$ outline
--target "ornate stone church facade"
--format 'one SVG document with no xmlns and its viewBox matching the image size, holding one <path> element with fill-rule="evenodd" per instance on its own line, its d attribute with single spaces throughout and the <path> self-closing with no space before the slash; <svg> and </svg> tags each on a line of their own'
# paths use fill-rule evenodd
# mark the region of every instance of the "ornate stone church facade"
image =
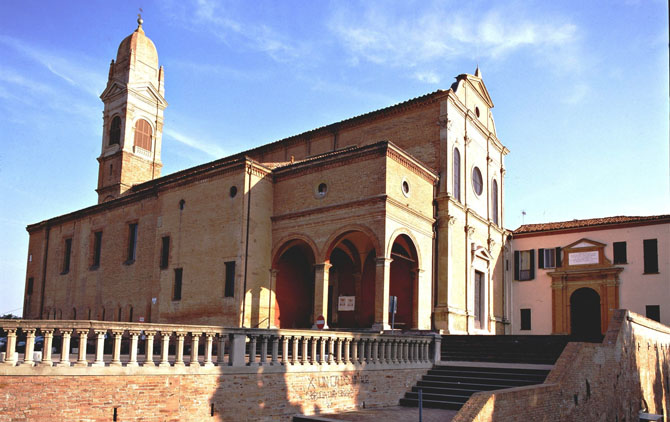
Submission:
<svg viewBox="0 0 670 422">
<path fill-rule="evenodd" d="M 503 267 L 503 253 L 508 234 L 504 229 L 504 158 L 508 151 L 497 137 L 492 112 L 493 104 L 478 68 L 474 74 L 460 74 L 450 89 L 440 90 L 397 104 L 165 176 L 160 177 L 165 86 L 156 48 L 140 25 L 120 45 L 101 98 L 104 104 L 102 145 L 99 158 L 98 204 L 27 226 L 30 236 L 23 317 L 34 319 L 87 319 L 202 324 L 251 327 L 312 328 L 320 315 L 331 329 L 388 329 L 391 322 L 389 297 L 397 296 L 396 329 L 440 329 L 447 333 L 504 333 L 508 328 L 510 277 Z"/>
</svg>

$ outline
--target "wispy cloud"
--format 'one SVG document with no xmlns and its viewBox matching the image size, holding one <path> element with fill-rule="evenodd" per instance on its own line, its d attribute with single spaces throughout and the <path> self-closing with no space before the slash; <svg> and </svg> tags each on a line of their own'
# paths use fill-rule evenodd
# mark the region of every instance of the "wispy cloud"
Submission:
<svg viewBox="0 0 670 422">
<path fill-rule="evenodd" d="M 100 93 L 100 89 L 105 86 L 105 74 L 97 70 L 93 70 L 86 64 L 89 60 L 85 57 L 71 52 L 52 52 L 9 36 L 0 35 L 0 43 L 15 50 L 18 53 L 40 64 L 50 72 L 73 87 L 81 89 L 88 93 L 97 97 Z"/>
<path fill-rule="evenodd" d="M 164 135 L 178 142 L 202 152 L 213 158 L 223 158 L 226 154 L 225 150 L 215 143 L 201 139 L 201 138 L 196 139 L 173 129 L 166 128 L 164 131 Z"/>
<path fill-rule="evenodd" d="M 336 10 L 328 25 L 331 32 L 338 38 L 350 57 L 350 63 L 362 61 L 410 69 L 422 69 L 408 72 L 413 78 L 432 84 L 439 79 L 434 72 L 422 70 L 428 66 L 463 58 L 501 60 L 522 49 L 528 49 L 537 57 L 545 57 L 545 51 L 560 55 L 555 64 L 572 68 L 576 65 L 575 61 L 566 60 L 566 56 L 575 55 L 580 34 L 577 25 L 562 17 L 528 16 L 517 5 L 499 6 L 486 11 L 451 10 L 437 2 L 412 13 L 399 13 L 388 8 L 380 8 L 358 3 L 356 7 L 344 6 Z"/>
</svg>

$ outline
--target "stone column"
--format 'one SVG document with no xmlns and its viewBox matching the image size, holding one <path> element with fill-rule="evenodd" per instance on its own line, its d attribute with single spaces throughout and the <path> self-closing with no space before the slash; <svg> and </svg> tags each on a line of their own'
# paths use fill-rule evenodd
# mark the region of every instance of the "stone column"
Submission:
<svg viewBox="0 0 670 422">
<path fill-rule="evenodd" d="M 34 351 L 35 339 L 35 334 L 36 328 L 23 328 L 23 331 L 26 335 L 26 342 L 24 354 L 24 360 L 21 366 L 34 366 L 33 355 Z"/>
<path fill-rule="evenodd" d="M 6 328 L 7 336 L 6 355 L 5 360 L 2 364 L 9 366 L 15 366 L 17 363 L 17 357 L 15 352 L 16 348 L 16 328 Z"/>
<path fill-rule="evenodd" d="M 245 359 L 246 359 L 245 355 L 246 341 L 247 336 L 245 332 L 240 333 L 234 333 L 230 335 L 229 360 L 229 366 L 240 367 L 246 365 Z"/>
<path fill-rule="evenodd" d="M 285 366 L 292 363 L 289 359 L 289 337 L 285 335 L 282 335 L 281 339 L 282 347 L 282 356 L 281 365 Z"/>
<path fill-rule="evenodd" d="M 170 367 L 169 358 L 169 345 L 171 334 L 171 330 L 166 332 L 161 332 L 161 354 L 160 358 L 159 367 Z"/>
<path fill-rule="evenodd" d="M 256 360 L 256 354 L 257 336 L 255 335 L 249 335 L 249 366 L 258 366 L 258 362 Z"/>
<path fill-rule="evenodd" d="M 341 364 L 342 362 L 342 339 L 337 337 L 336 342 L 336 346 L 335 363 L 337 364 Z"/>
<path fill-rule="evenodd" d="M 156 331 L 145 331 L 145 361 L 142 366 L 155 366 L 153 358 L 154 338 Z"/>
<path fill-rule="evenodd" d="M 321 366 L 322 365 L 327 362 L 326 361 L 325 357 L 326 351 L 326 343 L 327 339 L 326 337 L 322 337 L 320 338 L 319 339 L 319 357 L 318 362 Z"/>
<path fill-rule="evenodd" d="M 393 259 L 388 259 L 384 257 L 380 257 L 376 259 L 375 286 L 375 321 L 372 327 L 375 330 L 387 330 L 391 328 L 388 322 L 389 316 L 389 302 L 390 280 L 390 265 Z"/>
<path fill-rule="evenodd" d="M 199 355 L 199 340 L 202 333 L 200 332 L 191 332 L 191 350 L 190 361 L 189 366 L 195 367 L 199 367 L 200 365 L 198 357 Z"/>
<path fill-rule="evenodd" d="M 332 265 L 327 262 L 314 265 L 315 271 L 315 281 L 314 304 L 314 323 L 313 328 L 316 328 L 316 318 L 321 315 L 323 316 L 326 322 L 323 328 L 327 330 L 328 312 L 328 292 L 329 270 Z"/>
<path fill-rule="evenodd" d="M 212 361 L 212 353 L 213 345 L 214 333 L 205 333 L 205 348 L 204 367 L 210 367 L 214 366 L 214 365 Z"/>
<path fill-rule="evenodd" d="M 275 335 L 273 335 L 271 339 L 271 360 L 270 364 L 273 365 L 279 365 L 278 355 L 279 343 L 279 337 Z"/>
<path fill-rule="evenodd" d="M 70 349 L 71 331 L 69 330 L 65 330 L 59 329 L 62 339 L 61 350 L 61 354 L 60 361 L 54 366 L 61 367 L 69 367 L 71 364 L 69 358 Z"/>
<path fill-rule="evenodd" d="M 52 351 L 53 337 L 54 329 L 41 329 L 41 333 L 42 333 L 44 337 L 43 352 L 43 356 L 42 360 L 38 366 L 53 366 L 52 357 Z"/>
<path fill-rule="evenodd" d="M 184 352 L 184 342 L 186 334 L 185 332 L 176 332 L 176 348 L 175 352 L 176 352 L 174 365 L 175 367 L 180 366 L 185 366 L 183 358 Z"/>
<path fill-rule="evenodd" d="M 95 360 L 92 366 L 98 366 L 103 367 L 105 366 L 104 359 L 104 342 L 107 331 L 106 329 L 99 329 L 94 331 L 96 338 L 96 343 Z"/>
<path fill-rule="evenodd" d="M 136 367 L 139 365 L 137 360 L 138 352 L 139 336 L 142 332 L 139 330 L 129 330 L 130 340 L 130 353 L 129 360 L 126 366 L 131 367 Z"/>
<path fill-rule="evenodd" d="M 295 336 L 292 336 L 292 357 L 291 364 L 295 365 L 299 363 L 299 337 Z"/>
<path fill-rule="evenodd" d="M 120 358 L 120 354 L 122 337 L 124 330 L 112 330 L 112 334 L 114 338 L 113 349 L 112 359 L 109 366 L 122 366 Z"/>
<path fill-rule="evenodd" d="M 349 338 L 345 338 L 344 341 L 344 358 L 343 363 L 348 365 L 351 361 L 350 356 L 351 356 L 350 351 L 351 341 Z"/>
<path fill-rule="evenodd" d="M 86 357 L 87 351 L 86 352 L 87 344 L 87 338 L 89 329 L 77 329 L 75 331 L 79 338 L 78 358 L 74 366 L 88 366 L 88 362 Z"/>
<path fill-rule="evenodd" d="M 226 338 L 228 337 L 225 333 L 220 333 L 219 336 L 219 343 L 217 351 L 217 362 L 219 366 L 223 366 L 224 365 L 225 353 L 225 346 Z M 229 361 L 230 363 L 230 358 Z"/>
<path fill-rule="evenodd" d="M 301 364 L 305 365 L 308 364 L 308 337 L 301 337 L 302 349 Z"/>
</svg>

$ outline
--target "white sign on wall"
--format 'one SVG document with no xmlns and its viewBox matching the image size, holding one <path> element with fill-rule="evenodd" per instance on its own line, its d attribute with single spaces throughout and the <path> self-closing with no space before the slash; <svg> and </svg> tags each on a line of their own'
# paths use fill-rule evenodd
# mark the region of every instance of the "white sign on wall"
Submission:
<svg viewBox="0 0 670 422">
<path fill-rule="evenodd" d="M 581 252 L 569 253 L 568 256 L 569 265 L 578 265 L 599 264 L 599 251 L 590 251 L 588 252 Z"/>
<path fill-rule="evenodd" d="M 338 311 L 354 311 L 355 309 L 355 296 L 339 296 L 338 305 Z"/>
</svg>

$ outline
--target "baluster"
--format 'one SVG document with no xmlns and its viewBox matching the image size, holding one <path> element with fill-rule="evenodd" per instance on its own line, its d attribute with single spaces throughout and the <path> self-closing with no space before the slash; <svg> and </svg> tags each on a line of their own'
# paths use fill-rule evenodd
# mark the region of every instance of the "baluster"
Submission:
<svg viewBox="0 0 670 422">
<path fill-rule="evenodd" d="M 6 356 L 3 364 L 9 366 L 16 366 L 18 358 L 15 351 L 16 349 L 16 328 L 6 328 L 7 335 Z"/>
<path fill-rule="evenodd" d="M 301 339 L 302 350 L 301 363 L 302 365 L 306 365 L 308 362 L 308 337 L 303 336 Z"/>
<path fill-rule="evenodd" d="M 366 347 L 367 339 L 360 339 L 359 344 L 359 363 L 363 364 L 364 363 L 366 362 Z"/>
<path fill-rule="evenodd" d="M 284 366 L 288 365 L 292 363 L 290 360 L 289 355 L 289 337 L 285 335 L 281 335 L 281 365 L 285 365 Z"/>
<path fill-rule="evenodd" d="M 420 352 L 419 346 L 419 342 L 420 341 L 416 340 L 414 342 L 414 350 L 413 359 L 415 363 L 417 363 L 421 361 L 419 352 Z"/>
<path fill-rule="evenodd" d="M 52 355 L 52 351 L 53 337 L 54 329 L 48 328 L 50 329 L 42 329 L 40 330 L 44 338 L 43 349 L 43 356 L 42 360 L 39 365 L 42 366 L 53 366 Z"/>
<path fill-rule="evenodd" d="M 408 340 L 404 340 L 403 343 L 403 360 L 405 363 L 409 362 L 409 342 Z"/>
<path fill-rule="evenodd" d="M 299 348 L 298 339 L 296 336 L 292 336 L 292 341 L 291 339 L 292 345 L 292 357 L 291 364 L 296 365 L 299 361 Z"/>
<path fill-rule="evenodd" d="M 340 364 L 342 363 L 342 347 L 343 339 L 341 338 L 337 338 L 336 341 L 336 348 L 335 363 L 339 365 Z"/>
<path fill-rule="evenodd" d="M 151 367 L 155 366 L 154 357 L 153 359 L 154 351 L 154 338 L 156 334 L 156 331 L 144 331 L 145 339 L 145 360 L 142 366 L 147 366 Z"/>
<path fill-rule="evenodd" d="M 262 366 L 267 365 L 268 343 L 268 336 L 266 335 L 262 335 L 260 336 L 261 340 L 261 348 L 260 363 L 258 363 Z"/>
<path fill-rule="evenodd" d="M 210 332 L 205 332 L 205 346 L 204 367 L 213 367 L 214 365 L 212 358 L 213 342 L 215 334 Z"/>
<path fill-rule="evenodd" d="M 428 363 L 429 361 L 430 342 L 427 340 L 425 340 L 423 345 L 424 349 L 423 360 L 424 363 Z"/>
<path fill-rule="evenodd" d="M 70 350 L 71 331 L 67 330 L 59 329 L 62 339 L 60 361 L 54 366 L 61 367 L 68 367 L 71 365 L 69 356 Z"/>
<path fill-rule="evenodd" d="M 385 356 L 386 339 L 384 338 L 380 338 L 379 341 L 379 353 L 378 362 L 383 365 L 386 361 Z"/>
<path fill-rule="evenodd" d="M 77 329 L 75 331 L 79 338 L 78 351 L 78 356 L 77 360 L 73 366 L 88 366 L 87 357 L 87 340 L 89 329 Z"/>
<path fill-rule="evenodd" d="M 326 362 L 325 356 L 326 352 L 326 344 L 327 338 L 325 337 L 319 337 L 321 338 L 315 338 L 316 341 L 318 339 L 319 343 L 319 351 L 318 362 L 321 366 L 322 365 Z"/>
<path fill-rule="evenodd" d="M 159 367 L 170 367 L 169 358 L 169 344 L 171 335 L 171 331 L 161 331 L 161 353 L 160 358 Z"/>
<path fill-rule="evenodd" d="M 347 364 L 351 363 L 350 356 L 352 355 L 350 354 L 351 348 L 351 339 L 345 337 L 344 342 L 344 363 Z"/>
<path fill-rule="evenodd" d="M 399 343 L 397 339 L 393 339 L 392 342 L 392 352 L 391 359 L 393 364 L 399 364 L 398 353 L 398 343 Z"/>
<path fill-rule="evenodd" d="M 121 343 L 124 330 L 112 330 L 112 334 L 114 337 L 113 350 L 112 359 L 109 366 L 122 366 L 120 358 Z"/>
<path fill-rule="evenodd" d="M 328 355 L 327 362 L 328 364 L 332 364 L 335 360 L 334 355 L 335 339 L 331 337 L 330 336 L 327 340 L 328 344 L 328 352 L 327 357 Z"/>
<path fill-rule="evenodd" d="M 413 340 L 407 340 L 407 348 L 408 346 L 407 353 L 407 362 L 412 363 L 413 361 Z"/>
<path fill-rule="evenodd" d="M 394 363 L 393 362 L 392 357 L 392 346 L 393 340 L 387 338 L 385 344 L 385 363 L 390 364 Z"/>
<path fill-rule="evenodd" d="M 370 338 L 369 337 L 366 341 L 366 360 L 367 364 L 374 363 L 374 356 L 373 351 L 374 343 L 374 339 Z"/>
<path fill-rule="evenodd" d="M 103 367 L 105 366 L 104 357 L 104 346 L 105 336 L 108 330 L 104 329 L 93 330 L 96 336 L 96 343 L 95 360 L 92 366 L 98 366 Z"/>
<path fill-rule="evenodd" d="M 24 353 L 24 357 L 23 361 L 22 366 L 34 366 L 34 362 L 33 357 L 35 341 L 35 334 L 36 328 L 24 328 L 22 329 L 26 336 L 26 343 Z"/>
<path fill-rule="evenodd" d="M 257 336 L 255 335 L 249 335 L 250 340 L 249 345 L 249 366 L 255 366 L 257 365 L 256 358 L 256 354 Z"/>
<path fill-rule="evenodd" d="M 273 335 L 271 338 L 272 343 L 271 348 L 271 365 L 279 365 L 278 355 L 279 343 L 279 338 L 277 335 Z"/>
<path fill-rule="evenodd" d="M 375 338 L 371 341 L 373 341 L 372 348 L 372 360 L 374 364 L 378 364 L 379 362 L 379 338 Z"/>
<path fill-rule="evenodd" d="M 128 367 L 138 367 L 138 362 L 137 358 L 138 356 L 138 351 L 139 337 L 142 331 L 138 330 L 130 330 L 128 331 L 130 338 L 130 342 L 129 359 L 126 365 Z"/>
<path fill-rule="evenodd" d="M 359 339 L 355 338 L 351 340 L 351 361 L 354 365 L 358 365 L 358 340 Z"/>
<path fill-rule="evenodd" d="M 173 366 L 177 367 L 177 366 L 181 367 L 185 366 L 183 358 L 184 354 L 184 343 L 186 332 L 175 332 L 176 338 L 176 354 L 174 364 Z"/>
<path fill-rule="evenodd" d="M 318 337 L 316 337 L 310 336 L 311 349 L 310 362 L 313 365 L 317 364 L 317 345 Z"/>
<path fill-rule="evenodd" d="M 191 354 L 190 359 L 189 366 L 196 367 L 200 367 L 199 358 L 199 350 L 198 352 L 199 344 L 199 340 L 202 333 L 198 332 L 191 332 Z"/>
<path fill-rule="evenodd" d="M 217 352 L 217 362 L 219 366 L 223 366 L 224 365 L 225 353 L 225 346 L 226 338 L 228 337 L 227 335 L 223 333 L 219 333 L 219 342 Z"/>
</svg>

